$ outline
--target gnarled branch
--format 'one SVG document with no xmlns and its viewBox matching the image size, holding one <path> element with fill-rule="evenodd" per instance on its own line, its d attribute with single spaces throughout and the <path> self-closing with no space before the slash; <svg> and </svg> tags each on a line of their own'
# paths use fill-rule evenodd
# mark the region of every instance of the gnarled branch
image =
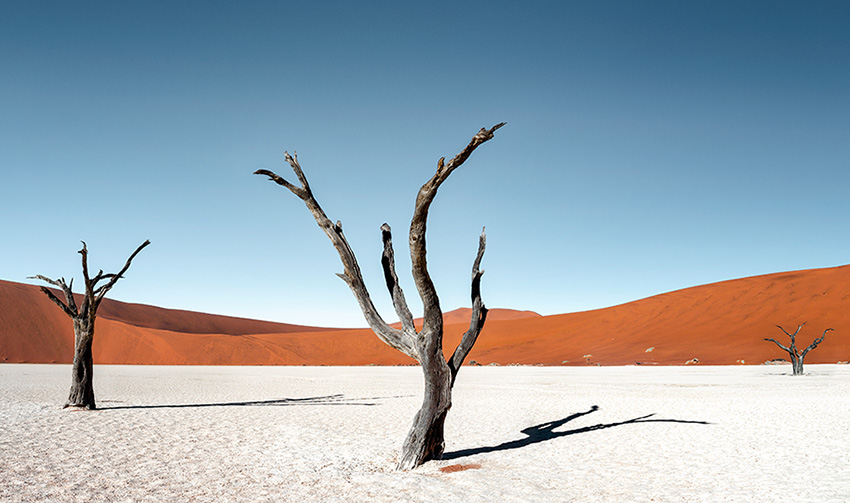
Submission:
<svg viewBox="0 0 850 503">
<path fill-rule="evenodd" d="M 78 313 L 63 302 L 59 298 L 55 296 L 51 290 L 41 285 L 40 290 L 45 293 L 50 300 L 59 307 L 70 317 L 73 318 L 77 317 Z"/>
<path fill-rule="evenodd" d="M 65 303 L 60 299 L 49 289 L 43 286 L 39 287 L 42 292 L 55 304 L 63 310 L 69 317 L 74 318 L 78 315 L 77 308 L 72 291 L 73 279 L 71 280 L 70 285 L 65 283 L 64 277 L 56 280 L 40 275 L 28 277 L 28 279 L 37 279 L 61 288 L 66 299 Z"/>
<path fill-rule="evenodd" d="M 63 279 L 59 280 L 54 280 L 50 278 L 46 277 L 42 275 L 36 275 L 28 277 L 28 279 L 37 279 L 61 288 L 64 281 Z"/>
<path fill-rule="evenodd" d="M 392 299 L 394 307 L 401 323 L 404 331 L 412 334 L 416 334 L 413 318 L 398 280 L 395 268 L 394 253 L 392 243 L 391 227 L 386 223 L 381 226 L 383 246 L 382 265 L 386 284 Z"/>
<path fill-rule="evenodd" d="M 766 338 L 763 340 L 772 342 L 785 351 L 789 353 L 793 353 L 791 349 L 783 345 L 774 339 L 772 338 Z"/>
<path fill-rule="evenodd" d="M 132 261 L 139 252 L 147 246 L 150 245 L 150 241 L 147 240 L 139 246 L 129 257 L 120 271 L 114 274 L 102 275 L 102 271 L 97 276 L 97 281 L 104 279 L 109 279 L 108 283 L 92 291 L 92 296 L 96 296 L 94 302 L 93 308 L 96 310 L 106 294 L 114 285 L 119 279 L 123 278 L 124 273 L 129 269 Z M 94 287 L 96 281 L 91 283 Z"/>
<path fill-rule="evenodd" d="M 791 345 L 794 346 L 796 336 L 804 325 L 807 323 L 805 322 L 798 326 L 794 333 L 792 334 L 788 332 L 781 326 L 777 324 L 776 326 L 781 330 L 788 336 L 790 337 L 791 341 Z"/>
<path fill-rule="evenodd" d="M 481 298 L 480 287 L 481 278 L 484 272 L 480 270 L 480 263 L 484 253 L 486 245 L 486 235 L 483 228 L 479 240 L 479 246 L 477 255 L 472 268 L 472 280 L 471 287 L 472 309 L 470 324 L 469 328 L 464 334 L 460 342 L 448 362 L 452 373 L 452 381 L 454 381 L 459 370 L 470 351 L 476 342 L 486 320 L 488 310 L 484 305 Z"/>
<path fill-rule="evenodd" d="M 370 327 L 383 342 L 418 361 L 418 354 L 413 337 L 388 325 L 379 314 L 372 301 L 366 288 L 359 265 L 353 252 L 343 233 L 341 222 L 332 223 L 314 197 L 304 174 L 296 157 L 285 154 L 285 158 L 292 168 L 301 183 L 301 187 L 297 187 L 269 170 L 259 170 L 253 173 L 268 176 L 270 180 L 285 187 L 302 200 L 310 211 L 318 225 L 328 237 L 337 251 L 344 268 L 344 273 L 338 275 L 348 285 L 358 302 L 366 320 Z"/>
<path fill-rule="evenodd" d="M 73 285 L 73 278 L 68 285 L 62 277 L 57 281 L 41 275 L 36 275 L 29 278 L 37 279 L 61 288 L 66 298 L 65 302 L 60 301 L 47 287 L 40 287 L 50 300 L 59 306 L 66 314 L 75 319 L 89 317 L 93 319 L 96 313 L 97 308 L 105 295 L 123 275 L 129 267 L 134 257 L 144 248 L 149 245 L 151 241 L 147 240 L 138 247 L 130 256 L 121 270 L 117 273 L 104 274 L 101 269 L 92 279 L 89 275 L 87 260 L 88 253 L 86 243 L 82 240 L 83 248 L 78 251 L 81 255 L 82 269 L 85 288 L 82 305 L 78 309 L 72 289 Z M 96 287 L 97 282 L 106 279 L 110 280 L 107 284 Z"/>
<path fill-rule="evenodd" d="M 813 341 L 801 354 L 801 358 L 805 357 L 808 352 L 814 349 L 824 340 L 826 333 L 834 330 L 831 328 L 827 328 L 829 329 L 824 330 L 823 335 Z"/>
<path fill-rule="evenodd" d="M 81 256 L 83 277 L 84 278 L 86 293 L 88 297 L 93 288 L 93 283 L 89 276 L 88 270 L 87 257 L 87 247 L 85 241 L 81 241 L 83 246 L 78 252 Z"/>
<path fill-rule="evenodd" d="M 437 170 L 434 176 L 420 188 L 416 201 L 413 216 L 411 222 L 409 238 L 413 277 L 424 306 L 423 332 L 442 333 L 442 313 L 435 287 L 427 269 L 426 234 L 428 211 L 440 186 L 454 170 L 461 166 L 476 148 L 485 142 L 493 138 L 495 131 L 505 125 L 504 121 L 488 129 L 482 128 L 464 149 L 447 163 L 444 158 L 439 159 Z"/>
</svg>

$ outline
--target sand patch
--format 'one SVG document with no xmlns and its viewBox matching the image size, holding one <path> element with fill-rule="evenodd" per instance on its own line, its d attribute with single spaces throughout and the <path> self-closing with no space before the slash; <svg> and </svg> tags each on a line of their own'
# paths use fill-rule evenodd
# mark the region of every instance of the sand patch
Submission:
<svg viewBox="0 0 850 503">
<path fill-rule="evenodd" d="M 95 366 L 95 390 L 101 409 L 71 413 L 62 410 L 70 378 L 70 365 L 0 365 L 0 501 L 168 501 L 425 502 L 618 502 L 671 501 L 811 502 L 846 501 L 850 490 L 850 435 L 846 422 L 850 391 L 850 366 L 806 365 L 807 376 L 792 377 L 788 366 L 596 367 L 468 367 L 460 372 L 446 426 L 446 458 L 409 472 L 395 472 L 400 446 L 421 402 L 422 370 L 409 367 L 211 367 Z"/>
<path fill-rule="evenodd" d="M 444 473 L 452 473 L 469 470 L 476 469 L 480 469 L 482 465 L 475 463 L 469 464 L 457 464 L 445 466 L 440 468 L 439 470 Z"/>
</svg>

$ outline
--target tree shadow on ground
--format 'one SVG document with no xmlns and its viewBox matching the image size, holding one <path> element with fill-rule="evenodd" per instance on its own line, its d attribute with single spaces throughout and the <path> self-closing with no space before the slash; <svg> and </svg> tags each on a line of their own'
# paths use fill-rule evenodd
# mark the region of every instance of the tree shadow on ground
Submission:
<svg viewBox="0 0 850 503">
<path fill-rule="evenodd" d="M 290 398 L 256 401 L 217 402 L 211 403 L 179 404 L 135 405 L 124 405 L 100 407 L 96 410 L 144 409 L 221 407 L 246 406 L 282 406 L 305 405 L 346 405 L 373 406 L 378 405 L 377 401 L 390 398 L 401 398 L 396 396 L 384 397 L 352 398 L 346 398 L 341 394 L 301 398 Z"/>
<path fill-rule="evenodd" d="M 450 460 L 479 454 L 520 448 L 561 437 L 621 426 L 625 425 L 658 422 L 670 423 L 699 424 L 707 425 L 712 424 L 704 421 L 696 421 L 669 419 L 648 419 L 656 415 L 652 414 L 614 423 L 600 424 L 564 431 L 556 432 L 555 429 L 574 420 L 599 410 L 599 406 L 593 405 L 589 411 L 576 413 L 559 420 L 540 424 L 521 430 L 526 437 L 521 439 L 505 442 L 499 445 L 467 449 L 446 453 L 442 456 L 442 460 Z"/>
</svg>

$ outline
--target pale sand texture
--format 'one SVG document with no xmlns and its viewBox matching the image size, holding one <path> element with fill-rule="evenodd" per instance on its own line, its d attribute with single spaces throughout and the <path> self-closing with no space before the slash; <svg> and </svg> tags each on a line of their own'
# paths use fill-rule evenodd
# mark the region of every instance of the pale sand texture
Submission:
<svg viewBox="0 0 850 503">
<path fill-rule="evenodd" d="M 808 376 L 790 377 L 790 366 L 541 368 L 537 367 L 466 367 L 460 373 L 446 427 L 448 460 L 433 462 L 407 474 L 393 471 L 399 448 L 421 400 L 421 373 L 417 367 L 209 367 L 95 366 L 95 388 L 101 411 L 60 410 L 70 382 L 69 365 L 0 365 L 0 500 L 5 501 L 595 501 L 680 501 L 847 502 L 850 492 L 850 366 L 807 365 Z M 445 474 L 439 468 L 461 463 L 481 467 Z M 528 427 L 558 421 L 533 433 Z M 619 423 L 652 414 L 645 422 Z"/>
</svg>

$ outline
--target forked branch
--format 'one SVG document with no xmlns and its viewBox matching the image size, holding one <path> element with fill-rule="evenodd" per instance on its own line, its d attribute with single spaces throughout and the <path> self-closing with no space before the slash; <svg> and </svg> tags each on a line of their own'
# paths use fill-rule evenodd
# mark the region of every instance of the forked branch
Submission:
<svg viewBox="0 0 850 503">
<path fill-rule="evenodd" d="M 124 275 L 129 268 L 132 261 L 140 251 L 150 244 L 150 240 L 147 240 L 139 246 L 129 257 L 122 268 L 118 273 L 103 275 L 101 270 L 92 283 L 93 288 L 99 280 L 109 279 L 108 283 L 92 291 L 92 295 L 95 296 L 94 305 L 94 309 L 96 310 L 108 291 L 113 287 L 118 280 L 124 277 Z"/>
<path fill-rule="evenodd" d="M 66 299 L 63 303 L 51 290 L 43 286 L 39 287 L 42 292 L 55 304 L 63 310 L 69 317 L 73 318 L 78 315 L 77 306 L 72 292 L 73 278 L 70 282 L 70 284 L 66 284 L 64 278 L 56 280 L 40 275 L 28 277 L 28 279 L 37 279 L 61 288 Z"/>
<path fill-rule="evenodd" d="M 390 326 L 383 320 L 374 305 L 366 288 L 358 262 L 343 232 L 341 222 L 333 224 L 314 197 L 296 156 L 291 156 L 285 152 L 285 158 L 292 168 L 301 185 L 299 188 L 278 175 L 268 170 L 258 170 L 254 174 L 269 176 L 270 180 L 286 188 L 303 201 L 321 229 L 325 232 L 337 251 L 344 268 L 344 272 L 337 275 L 346 282 L 354 295 L 370 327 L 383 342 L 418 361 L 419 357 L 416 349 L 414 337 Z"/>
<path fill-rule="evenodd" d="M 775 326 L 785 333 L 790 338 L 793 345 L 795 343 L 795 339 L 797 335 L 801 329 L 806 323 L 806 321 L 798 326 L 794 333 L 792 334 L 787 331 L 781 326 L 777 324 Z"/>
<path fill-rule="evenodd" d="M 795 342 L 797 335 L 801 329 L 806 323 L 804 322 L 798 326 L 794 333 L 792 334 L 787 331 L 780 325 L 774 325 L 778 328 L 790 338 L 791 342 L 790 346 L 787 347 L 772 338 L 766 338 L 763 340 L 773 342 L 782 349 L 791 354 L 795 356 L 799 356 Z"/>
<path fill-rule="evenodd" d="M 77 315 L 76 309 L 73 309 L 65 303 L 55 296 L 51 290 L 41 285 L 40 289 L 51 301 L 62 309 L 65 314 L 72 318 L 76 317 Z"/>
<path fill-rule="evenodd" d="M 814 349 L 824 340 L 826 333 L 834 330 L 831 328 L 827 328 L 829 329 L 824 330 L 823 335 L 813 341 L 801 354 L 801 358 L 805 356 L 808 352 Z"/>
<path fill-rule="evenodd" d="M 291 166 L 302 186 L 298 187 L 292 184 L 283 178 L 268 170 L 263 169 L 257 170 L 254 174 L 269 176 L 270 180 L 286 188 L 298 197 L 306 202 L 308 197 L 312 199 L 312 194 L 310 190 L 309 185 L 297 159 L 297 152 L 293 151 L 293 156 L 286 152 L 284 152 L 285 159 Z"/>
</svg>

